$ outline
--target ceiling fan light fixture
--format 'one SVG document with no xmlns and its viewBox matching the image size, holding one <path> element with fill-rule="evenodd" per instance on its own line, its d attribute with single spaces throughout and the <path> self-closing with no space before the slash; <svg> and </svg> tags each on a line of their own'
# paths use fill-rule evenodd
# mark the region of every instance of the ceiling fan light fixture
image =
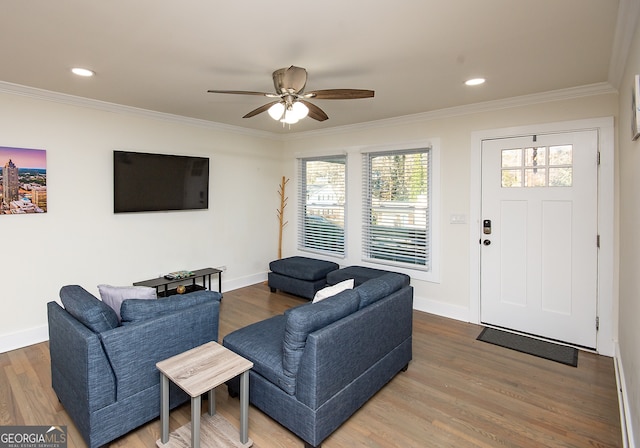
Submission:
<svg viewBox="0 0 640 448">
<path fill-rule="evenodd" d="M 309 111 L 308 107 L 304 104 L 298 101 L 288 104 L 284 101 L 273 104 L 268 110 L 268 113 L 273 119 L 281 122 L 284 124 L 294 124 L 308 115 Z"/>
<path fill-rule="evenodd" d="M 285 111 L 285 106 L 283 102 L 279 102 L 272 105 L 268 110 L 269 115 L 275 120 L 279 120 L 282 118 Z"/>
<path fill-rule="evenodd" d="M 285 110 L 284 114 L 281 120 L 280 121 L 284 124 L 289 124 L 289 125 L 297 123 L 299 120 L 298 116 L 290 109 L 286 110 Z"/>
<path fill-rule="evenodd" d="M 308 115 L 309 111 L 308 107 L 304 104 L 301 102 L 297 101 L 292 105 L 291 112 L 299 120 L 300 120 L 304 118 Z"/>
</svg>

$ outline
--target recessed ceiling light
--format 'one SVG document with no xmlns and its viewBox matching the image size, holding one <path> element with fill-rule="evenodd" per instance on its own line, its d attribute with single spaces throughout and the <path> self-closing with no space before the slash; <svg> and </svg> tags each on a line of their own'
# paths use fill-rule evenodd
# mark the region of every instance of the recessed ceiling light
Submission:
<svg viewBox="0 0 640 448">
<path fill-rule="evenodd" d="M 75 67 L 77 68 L 72 68 L 71 71 L 75 74 L 79 76 L 88 77 L 94 76 L 95 73 L 91 70 L 83 68 L 81 68 Z"/>
<path fill-rule="evenodd" d="M 465 82 L 466 85 L 469 86 L 476 86 L 485 83 L 485 79 L 483 78 L 473 78 L 475 79 L 470 79 Z"/>
</svg>

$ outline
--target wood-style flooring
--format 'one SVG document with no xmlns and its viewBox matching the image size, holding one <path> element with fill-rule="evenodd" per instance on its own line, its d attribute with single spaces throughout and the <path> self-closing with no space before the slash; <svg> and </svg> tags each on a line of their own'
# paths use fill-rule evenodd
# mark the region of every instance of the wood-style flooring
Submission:
<svg viewBox="0 0 640 448">
<path fill-rule="evenodd" d="M 381 447 L 622 447 L 613 359 L 582 351 L 576 368 L 476 341 L 482 327 L 421 312 L 414 310 L 413 359 L 407 372 L 400 373 L 322 444 L 326 448 Z M 0 354 L 0 425 L 68 425 L 68 448 L 86 446 L 51 389 L 48 342 Z M 220 339 L 230 331 L 279 313 L 305 300 L 281 293 L 272 294 L 266 285 L 258 284 L 225 293 L 220 312 Z M 301 440 L 254 407 L 250 407 L 249 435 L 256 448 L 287 447 L 303 447 Z M 154 447 L 160 431 L 160 422 L 156 419 L 112 443 L 111 447 Z M 239 401 L 228 396 L 225 386 L 219 386 L 216 395 L 216 410 L 236 426 L 239 418 Z M 191 420 L 189 403 L 171 412 L 171 431 Z"/>
</svg>

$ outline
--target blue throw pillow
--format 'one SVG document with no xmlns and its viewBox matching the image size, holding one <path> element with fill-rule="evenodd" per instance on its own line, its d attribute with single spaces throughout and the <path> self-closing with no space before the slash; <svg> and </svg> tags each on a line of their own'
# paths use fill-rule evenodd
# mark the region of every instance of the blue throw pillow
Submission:
<svg viewBox="0 0 640 448">
<path fill-rule="evenodd" d="M 174 295 L 167 298 L 162 298 L 157 300 L 135 299 L 127 299 L 122 302 L 120 313 L 123 323 L 143 321 L 149 319 L 168 313 L 176 312 L 209 300 L 220 300 L 220 293 L 213 291 L 199 291 L 182 295 Z"/>
<path fill-rule="evenodd" d="M 288 310 L 284 313 L 286 322 L 283 343 L 283 369 L 285 376 L 295 379 L 299 363 L 305 348 L 307 336 L 311 333 L 328 325 L 358 310 L 360 299 L 356 291 L 350 289 L 316 303 L 308 303 Z"/>
<path fill-rule="evenodd" d="M 66 311 L 88 328 L 94 332 L 98 333 L 118 327 L 119 323 L 118 317 L 114 310 L 80 286 L 76 285 L 68 285 L 61 288 L 60 293 L 60 297 Z"/>
</svg>

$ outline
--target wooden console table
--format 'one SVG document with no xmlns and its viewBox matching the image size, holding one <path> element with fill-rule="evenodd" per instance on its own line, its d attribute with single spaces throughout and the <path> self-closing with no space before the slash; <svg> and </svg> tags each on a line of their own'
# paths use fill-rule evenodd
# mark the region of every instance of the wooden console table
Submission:
<svg viewBox="0 0 640 448">
<path fill-rule="evenodd" d="M 207 289 L 211 290 L 211 276 L 217 274 L 218 278 L 218 292 L 222 293 L 221 284 L 221 276 L 223 271 L 215 268 L 206 268 L 193 271 L 193 275 L 183 278 L 167 279 L 162 277 L 141 281 L 133 283 L 134 286 L 140 286 L 155 287 L 158 297 L 166 297 L 177 293 L 176 288 L 169 289 L 169 285 L 175 284 L 176 286 L 184 282 L 191 280 L 191 284 L 187 286 L 187 292 Z M 201 281 L 202 284 L 198 284 L 197 281 Z"/>
</svg>

